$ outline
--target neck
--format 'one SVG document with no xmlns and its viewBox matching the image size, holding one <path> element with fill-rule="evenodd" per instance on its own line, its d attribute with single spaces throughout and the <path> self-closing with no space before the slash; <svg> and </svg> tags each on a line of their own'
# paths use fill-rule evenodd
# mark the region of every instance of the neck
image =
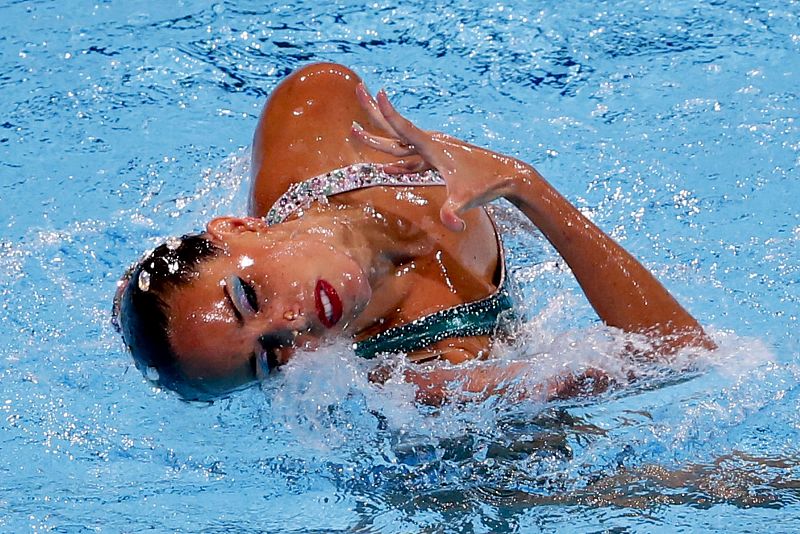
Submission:
<svg viewBox="0 0 800 534">
<path fill-rule="evenodd" d="M 355 206 L 346 208 L 336 207 L 327 207 L 313 208 L 302 217 L 287 224 L 287 229 L 293 235 L 302 232 L 315 235 L 350 255 L 362 268 L 373 285 L 388 274 L 393 274 L 397 266 L 411 260 L 431 249 L 425 234 L 406 221 L 400 220 L 394 215 L 386 217 L 372 206 Z"/>
</svg>

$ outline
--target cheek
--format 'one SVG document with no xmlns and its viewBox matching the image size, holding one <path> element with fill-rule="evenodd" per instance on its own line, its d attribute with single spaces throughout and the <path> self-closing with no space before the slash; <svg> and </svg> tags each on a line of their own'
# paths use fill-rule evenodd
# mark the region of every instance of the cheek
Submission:
<svg viewBox="0 0 800 534">
<path fill-rule="evenodd" d="M 210 323 L 218 323 L 235 324 L 235 319 L 228 311 L 224 300 L 218 300 L 210 308 L 198 313 L 191 314 L 191 317 L 195 319 L 198 323 L 198 327 L 201 328 Z"/>
<path fill-rule="evenodd" d="M 355 311 L 358 312 L 365 307 L 371 298 L 372 294 L 372 289 L 366 274 L 354 260 L 348 259 L 346 267 L 340 274 L 344 290 L 354 297 L 354 303 Z"/>
</svg>

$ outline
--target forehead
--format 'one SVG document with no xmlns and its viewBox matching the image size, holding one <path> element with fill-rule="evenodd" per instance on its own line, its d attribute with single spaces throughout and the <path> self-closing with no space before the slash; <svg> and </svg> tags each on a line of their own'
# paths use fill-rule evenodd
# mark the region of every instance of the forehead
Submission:
<svg viewBox="0 0 800 534">
<path fill-rule="evenodd" d="M 198 275 L 189 283 L 176 288 L 169 301 L 169 333 L 170 341 L 178 357 L 181 368 L 186 374 L 205 373 L 218 370 L 222 371 L 233 364 L 233 359 L 239 359 L 246 352 L 244 343 L 239 341 L 238 323 L 227 303 L 223 287 L 221 283 L 226 276 L 237 269 L 237 257 L 224 254 L 198 265 Z"/>
<path fill-rule="evenodd" d="M 219 243 L 222 253 L 198 264 L 197 272 L 188 284 L 175 288 L 168 300 L 169 315 L 168 320 L 170 342 L 175 352 L 182 371 L 189 376 L 224 376 L 241 371 L 242 367 L 247 365 L 257 337 L 251 327 L 243 328 L 236 317 L 224 289 L 224 280 L 231 275 L 237 275 L 247 279 L 279 278 L 287 269 L 286 260 L 296 264 L 296 251 L 291 239 L 273 239 L 269 236 L 247 233 Z"/>
<path fill-rule="evenodd" d="M 225 315 L 220 315 L 220 311 L 224 311 L 224 279 L 230 274 L 237 271 L 242 258 L 223 253 L 198 264 L 196 274 L 192 276 L 188 283 L 175 288 L 169 303 L 170 311 L 170 322 L 176 319 L 185 318 L 195 320 L 218 320 Z"/>
</svg>

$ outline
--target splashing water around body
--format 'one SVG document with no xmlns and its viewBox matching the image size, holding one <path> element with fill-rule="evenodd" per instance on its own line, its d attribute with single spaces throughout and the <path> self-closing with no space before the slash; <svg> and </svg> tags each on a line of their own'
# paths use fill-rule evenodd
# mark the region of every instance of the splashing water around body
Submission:
<svg viewBox="0 0 800 534">
<path fill-rule="evenodd" d="M 335 17 L 318 5 L 211 6 L 189 1 L 178 4 L 99 3 L 81 11 L 49 3 L 10 3 L 2 9 L 3 122 L 0 126 L 0 220 L 0 378 L 3 384 L 0 470 L 6 475 L 0 531 L 63 530 L 74 524 L 101 531 L 215 529 L 279 532 L 498 532 L 703 529 L 709 531 L 796 531 L 800 521 L 797 499 L 800 360 L 797 321 L 800 227 L 796 218 L 798 30 L 793 3 L 623 3 L 613 9 L 589 2 L 484 5 L 461 1 L 431 7 L 414 1 L 367 10 L 344 1 Z M 608 368 L 620 386 L 592 400 L 516 403 L 501 394 L 472 405 L 418 406 L 411 386 L 394 377 L 381 386 L 369 381 L 370 367 L 339 344 L 297 359 L 266 383 L 210 405 L 187 404 L 146 384 L 108 324 L 108 303 L 122 267 L 149 246 L 192 229 L 212 215 L 244 212 L 249 161 L 248 145 L 257 113 L 270 89 L 291 70 L 316 59 L 347 62 L 374 86 L 407 87 L 396 103 L 425 124 L 536 162 L 586 214 L 637 254 L 710 329 L 719 350 L 663 366 L 612 359 L 624 337 L 597 324 L 564 265 L 535 230 L 513 218 L 504 205 L 494 207 L 529 314 L 515 341 L 499 349 L 497 365 L 530 360 L 533 372 L 519 379 L 534 385 L 559 366 Z M 402 371 L 399 358 L 384 362 Z M 626 384 L 630 369 L 641 379 Z"/>
</svg>

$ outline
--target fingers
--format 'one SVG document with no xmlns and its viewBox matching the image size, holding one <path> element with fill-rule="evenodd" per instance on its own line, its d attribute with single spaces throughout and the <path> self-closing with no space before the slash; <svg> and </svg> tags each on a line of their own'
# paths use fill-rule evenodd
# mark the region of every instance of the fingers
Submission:
<svg viewBox="0 0 800 534">
<path fill-rule="evenodd" d="M 399 113 L 388 100 L 385 91 L 380 90 L 377 95 L 377 100 L 370 95 L 363 84 L 359 84 L 356 88 L 356 95 L 361 105 L 369 115 L 373 123 L 380 125 L 391 137 L 376 136 L 367 132 L 362 128 L 354 127 L 353 131 L 358 138 L 370 146 L 382 151 L 399 157 L 403 157 L 413 154 L 419 154 L 433 166 L 438 167 L 437 161 L 439 155 L 435 148 L 437 136 L 448 137 L 441 134 L 433 134 L 419 128 Z M 391 139 L 392 136 L 400 140 Z"/>
<path fill-rule="evenodd" d="M 368 378 L 370 382 L 383 385 L 391 378 L 398 366 L 395 361 L 379 366 L 368 373 Z"/>
<path fill-rule="evenodd" d="M 443 225 L 450 230 L 454 232 L 463 232 L 466 228 L 466 222 L 459 216 L 459 212 L 461 211 L 454 201 L 448 198 L 445 202 L 440 210 L 440 218 Z"/>
<path fill-rule="evenodd" d="M 425 154 L 426 143 L 431 140 L 431 135 L 417 127 L 410 121 L 401 115 L 396 110 L 389 101 L 384 91 L 382 90 L 377 93 L 377 103 L 379 111 L 399 138 L 408 144 L 416 146 L 418 151 L 424 156 L 428 156 Z"/>
<path fill-rule="evenodd" d="M 370 120 L 391 135 L 395 135 L 409 141 L 408 144 L 413 144 L 412 138 L 424 141 L 431 137 L 426 132 L 418 128 L 395 109 L 389 101 L 384 90 L 380 90 L 377 94 L 377 100 L 370 95 L 363 83 L 359 83 L 356 88 L 356 96 L 363 109 L 369 114 Z"/>
<path fill-rule="evenodd" d="M 403 174 L 418 173 L 426 171 L 433 168 L 419 156 L 413 156 L 408 158 L 403 159 L 396 162 L 384 165 L 383 170 L 389 174 Z"/>
<path fill-rule="evenodd" d="M 390 135 L 396 135 L 396 133 L 386 120 L 379 109 L 376 101 L 369 93 L 363 83 L 359 83 L 356 88 L 356 96 L 361 106 L 368 114 L 372 123 Z"/>
<path fill-rule="evenodd" d="M 393 174 L 416 173 L 436 167 L 445 175 L 445 167 L 452 156 L 437 149 L 442 142 L 464 149 L 463 143 L 454 143 L 452 138 L 443 134 L 429 133 L 419 128 L 403 116 L 392 106 L 383 90 L 377 92 L 377 99 L 373 99 L 366 90 L 363 84 L 359 84 L 356 89 L 357 97 L 361 105 L 368 113 L 372 122 L 379 125 L 395 138 L 379 136 L 370 133 L 357 123 L 353 123 L 352 132 L 357 139 L 376 150 L 405 159 L 385 166 L 384 171 Z M 455 232 L 463 232 L 467 223 L 458 215 L 470 207 L 456 201 L 449 197 L 440 210 L 440 218 L 445 227 Z"/>
<path fill-rule="evenodd" d="M 351 132 L 363 143 L 379 151 L 399 157 L 409 156 L 416 153 L 414 148 L 399 141 L 400 140 L 375 135 L 368 132 L 358 123 L 353 121 Z"/>
</svg>

